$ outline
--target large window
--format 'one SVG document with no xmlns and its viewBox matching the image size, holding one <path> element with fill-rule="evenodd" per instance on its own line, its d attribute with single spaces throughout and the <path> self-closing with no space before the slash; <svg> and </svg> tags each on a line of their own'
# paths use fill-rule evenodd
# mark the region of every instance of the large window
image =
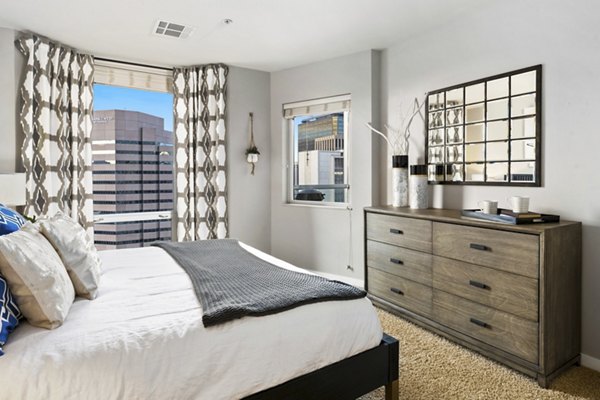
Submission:
<svg viewBox="0 0 600 400">
<path fill-rule="evenodd" d="M 145 246 L 157 240 L 172 240 L 171 222 L 174 198 L 173 191 L 173 156 L 174 152 L 173 121 L 173 96 L 160 87 L 148 87 L 141 83 L 149 80 L 135 84 L 135 79 L 128 79 L 126 88 L 118 81 L 119 86 L 97 82 L 107 82 L 101 77 L 115 76 L 114 72 L 109 74 L 103 74 L 101 69 L 94 86 L 94 108 L 92 136 L 94 217 L 95 225 L 95 244 L 100 249 L 128 248 Z"/>
<path fill-rule="evenodd" d="M 288 139 L 289 148 L 287 190 L 289 203 L 324 205 L 344 205 L 348 203 L 348 193 L 349 189 L 348 178 L 348 155 L 347 151 L 348 135 L 348 127 L 350 108 L 350 95 L 346 95 L 289 104 L 284 105 L 284 117 L 287 121 L 289 134 Z"/>
</svg>

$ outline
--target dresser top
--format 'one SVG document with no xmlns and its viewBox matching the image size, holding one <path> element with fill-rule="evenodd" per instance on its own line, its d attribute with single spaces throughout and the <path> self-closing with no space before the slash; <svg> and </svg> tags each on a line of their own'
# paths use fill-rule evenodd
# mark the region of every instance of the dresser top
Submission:
<svg viewBox="0 0 600 400">
<path fill-rule="evenodd" d="M 394 207 L 389 205 L 387 206 L 376 206 L 366 207 L 364 211 L 397 216 L 421 219 L 465 225 L 491 228 L 501 230 L 535 234 L 540 234 L 547 230 L 554 229 L 570 225 L 580 224 L 580 222 L 568 221 L 562 220 L 558 223 L 544 223 L 530 224 L 514 225 L 482 220 L 462 216 L 460 210 L 444 209 L 413 209 L 406 207 Z"/>
</svg>

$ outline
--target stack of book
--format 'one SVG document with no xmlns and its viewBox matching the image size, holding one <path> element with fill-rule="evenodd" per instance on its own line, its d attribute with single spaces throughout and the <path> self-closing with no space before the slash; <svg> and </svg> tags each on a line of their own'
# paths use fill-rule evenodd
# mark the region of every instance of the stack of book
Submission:
<svg viewBox="0 0 600 400">
<path fill-rule="evenodd" d="M 525 220 L 526 219 L 532 219 L 530 220 L 538 219 L 542 218 L 542 214 L 530 211 L 522 213 L 516 213 L 509 209 L 499 209 L 499 214 Z"/>
<path fill-rule="evenodd" d="M 509 224 L 526 224 L 541 223 L 560 222 L 560 216 L 558 215 L 544 214 L 530 211 L 525 213 L 516 213 L 509 209 L 503 209 L 499 208 L 497 214 L 488 214 L 484 213 L 480 210 L 462 210 L 462 214 L 464 217 L 484 220 Z"/>
</svg>

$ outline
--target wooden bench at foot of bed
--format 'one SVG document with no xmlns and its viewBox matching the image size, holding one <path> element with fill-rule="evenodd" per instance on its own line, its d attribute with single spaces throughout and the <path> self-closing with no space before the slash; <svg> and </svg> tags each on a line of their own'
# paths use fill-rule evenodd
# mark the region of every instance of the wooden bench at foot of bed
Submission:
<svg viewBox="0 0 600 400">
<path fill-rule="evenodd" d="M 399 354 L 399 345 L 396 339 L 384 333 L 383 338 L 379 346 L 338 362 L 301 376 L 277 386 L 246 397 L 245 400 L 325 400 L 329 399 L 344 400 L 353 400 L 378 388 L 385 385 L 385 400 L 398 400 Z"/>
</svg>

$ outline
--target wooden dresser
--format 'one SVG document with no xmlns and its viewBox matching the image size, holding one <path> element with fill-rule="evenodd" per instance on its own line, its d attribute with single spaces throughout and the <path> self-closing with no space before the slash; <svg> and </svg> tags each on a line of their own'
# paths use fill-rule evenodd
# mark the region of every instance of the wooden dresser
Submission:
<svg viewBox="0 0 600 400">
<path fill-rule="evenodd" d="M 507 225 L 462 218 L 459 211 L 434 209 L 418 210 L 383 206 L 365 208 L 365 287 L 374 303 L 456 342 L 537 379 L 540 386 L 547 387 L 550 381 L 563 370 L 578 362 L 580 357 L 581 239 L 581 223 L 565 221 L 551 224 Z"/>
</svg>

